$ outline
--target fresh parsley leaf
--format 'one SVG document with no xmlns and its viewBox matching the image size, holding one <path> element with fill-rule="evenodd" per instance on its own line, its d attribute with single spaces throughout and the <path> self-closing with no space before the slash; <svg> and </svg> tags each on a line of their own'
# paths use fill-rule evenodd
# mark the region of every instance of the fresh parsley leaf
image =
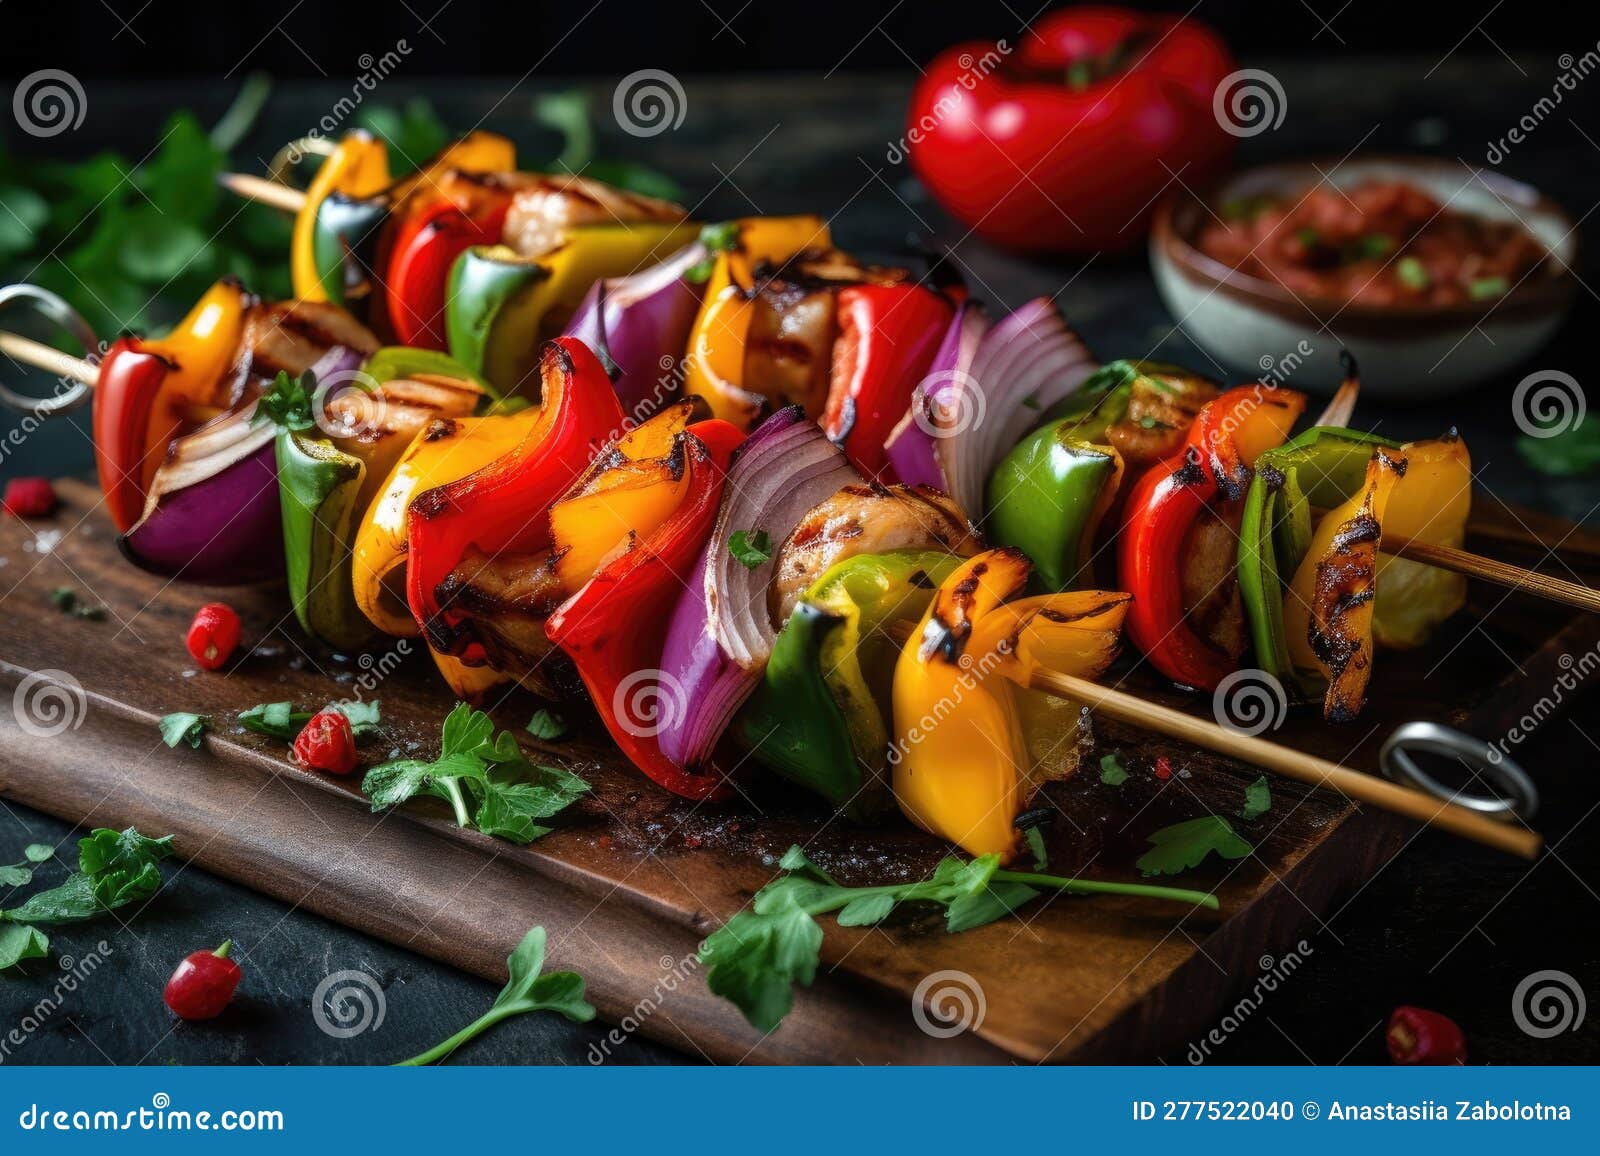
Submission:
<svg viewBox="0 0 1600 1156">
<path fill-rule="evenodd" d="M 564 719 L 559 713 L 545 708 L 539 708 L 527 724 L 526 730 L 534 737 L 544 741 L 558 741 L 567 734 L 568 729 Z"/>
<path fill-rule="evenodd" d="M 31 844 L 24 849 L 24 863 L 12 865 L 0 865 L 0 886 L 15 888 L 25 886 L 32 881 L 34 866 L 47 861 L 53 856 L 53 848 L 40 844 Z"/>
<path fill-rule="evenodd" d="M 440 758 L 434 760 L 404 759 L 381 764 L 368 772 L 361 786 L 376 812 L 424 793 L 449 802 L 458 825 L 525 845 L 552 830 L 538 821 L 556 815 L 591 788 L 581 777 L 559 768 L 533 764 L 524 757 L 510 732 L 496 734 L 490 717 L 459 702 L 442 725 Z"/>
<path fill-rule="evenodd" d="M 292 701 L 257 704 L 237 714 L 237 721 L 251 731 L 286 741 L 292 740 L 312 717 L 314 712 L 295 710 Z M 350 721 L 354 738 L 360 740 L 371 734 L 381 723 L 380 701 L 353 701 L 330 703 L 324 709 L 340 711 Z"/>
<path fill-rule="evenodd" d="M 1148 838 L 1153 847 L 1135 862 L 1144 875 L 1180 874 L 1199 865 L 1209 855 L 1214 852 L 1225 859 L 1239 859 L 1251 854 L 1252 846 L 1237 834 L 1229 821 L 1219 816 L 1212 815 L 1168 826 L 1155 832 Z"/>
<path fill-rule="evenodd" d="M 188 712 L 175 712 L 162 717 L 159 722 L 160 731 L 167 746 L 174 748 L 185 742 L 191 747 L 197 749 L 202 746 L 204 734 L 209 724 L 204 716 Z"/>
<path fill-rule="evenodd" d="M 1106 754 L 1100 760 L 1100 781 L 1104 784 L 1115 787 L 1122 785 L 1130 777 L 1116 754 Z"/>
<path fill-rule="evenodd" d="M 1518 453 L 1529 466 L 1542 473 L 1558 477 L 1577 477 L 1587 475 L 1600 468 L 1600 421 L 1586 417 L 1571 428 L 1547 437 L 1519 436 L 1516 444 Z"/>
<path fill-rule="evenodd" d="M 769 561 L 772 556 L 772 544 L 766 531 L 759 529 L 749 533 L 741 530 L 732 532 L 729 542 L 729 549 L 734 558 L 747 568 L 752 570 Z"/>
<path fill-rule="evenodd" d="M 1025 841 L 1033 858 L 1034 870 L 1043 871 L 1048 865 L 1048 854 L 1042 831 L 1038 826 L 1030 826 L 1024 830 Z"/>
<path fill-rule="evenodd" d="M 1244 805 L 1240 812 L 1240 817 L 1248 821 L 1257 818 L 1271 809 L 1272 803 L 1270 789 L 1265 775 L 1259 777 L 1246 787 Z"/>
<path fill-rule="evenodd" d="M 172 836 L 152 840 L 131 827 L 121 832 L 100 828 L 79 841 L 79 868 L 58 887 L 34 894 L 18 907 L 0 912 L 0 921 L 35 924 L 53 924 L 90 919 L 108 910 L 147 899 L 159 892 L 162 880 L 157 864 L 172 853 Z"/>
<path fill-rule="evenodd" d="M 34 927 L 20 924 L 0 924 L 0 970 L 14 966 L 27 959 L 47 957 L 49 939 Z"/>
<path fill-rule="evenodd" d="M 708 989 L 733 1001 L 755 1029 L 772 1032 L 792 1007 L 794 983 L 810 986 L 818 966 L 823 933 L 815 917 L 833 911 L 840 926 L 867 926 L 882 923 L 901 903 L 922 902 L 945 907 L 947 931 L 962 932 L 1010 915 L 1045 888 L 1073 893 L 1141 895 L 1216 908 L 1217 899 L 1203 893 L 1137 884 L 1122 884 L 998 870 L 999 857 L 992 854 L 968 861 L 947 856 L 924 881 L 852 888 L 837 882 L 796 846 L 787 851 L 778 865 L 786 872 L 759 890 L 746 910 L 737 913 L 701 944 L 697 956 L 707 967 Z"/>
<path fill-rule="evenodd" d="M 547 936 L 543 927 L 535 926 L 527 932 L 507 960 L 509 980 L 486 1013 L 439 1044 L 397 1066 L 418 1066 L 432 1064 L 447 1058 L 458 1048 L 499 1022 L 514 1016 L 539 1011 L 556 1011 L 572 1022 L 588 1022 L 596 1016 L 595 1010 L 585 999 L 585 981 L 573 971 L 542 974 Z"/>
</svg>

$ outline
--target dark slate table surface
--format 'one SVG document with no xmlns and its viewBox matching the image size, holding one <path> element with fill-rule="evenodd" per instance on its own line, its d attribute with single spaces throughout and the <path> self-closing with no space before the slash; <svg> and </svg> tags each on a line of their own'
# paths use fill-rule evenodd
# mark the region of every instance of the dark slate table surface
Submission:
<svg viewBox="0 0 1600 1156">
<path fill-rule="evenodd" d="M 169 866 L 167 891 L 127 929 L 107 920 L 51 932 L 56 957 L 0 979 L 0 1063 L 386 1063 L 420 1051 L 488 1007 L 494 987 L 201 872 Z M 1590 770 L 1600 753 L 1600 736 L 1586 699 L 1519 750 L 1546 795 L 1541 824 L 1552 850 L 1533 867 L 1435 834 L 1419 834 L 1402 856 L 1335 909 L 1305 965 L 1211 1049 L 1213 1063 L 1383 1062 L 1382 1022 L 1395 1004 L 1414 1003 L 1450 1013 L 1467 1029 L 1474 1061 L 1495 1063 L 1600 1061 L 1600 1034 L 1592 1025 L 1545 1040 L 1525 1034 L 1512 1016 L 1512 992 L 1526 975 L 1553 968 L 1570 974 L 1590 993 L 1600 992 L 1600 846 L 1592 817 L 1600 797 Z M 996 251 L 953 225 L 887 151 L 899 134 L 911 73 L 902 75 L 687 80 L 688 111 L 681 129 L 645 141 L 623 136 L 604 114 L 598 127 L 602 155 L 635 158 L 676 176 L 703 218 L 816 210 L 830 216 L 845 247 L 891 255 L 911 233 L 950 245 L 978 293 L 1008 307 L 1049 292 L 1102 356 L 1149 356 L 1207 368 L 1207 359 L 1174 326 L 1156 296 L 1144 258 L 1043 263 Z M 1481 165 L 1487 148 L 1551 88 L 1556 59 L 1508 58 L 1466 43 L 1450 55 L 1248 60 L 1282 79 L 1289 112 L 1281 129 L 1245 142 L 1240 162 L 1364 152 L 1431 152 Z M 1600 498 L 1593 481 L 1554 481 L 1530 471 L 1514 454 L 1508 395 L 1519 374 L 1451 402 L 1418 409 L 1362 408 L 1394 436 L 1426 436 L 1453 422 L 1468 431 L 1482 483 L 1502 496 L 1585 521 Z M 1600 200 L 1600 125 L 1595 94 L 1575 93 L 1501 165 L 1587 218 Z M 132 86 L 88 80 L 92 114 L 69 145 L 75 154 L 105 144 L 133 151 L 172 108 L 188 104 L 211 119 L 227 104 L 231 84 Z M 234 1007 L 208 1025 L 176 1024 L 159 999 L 166 976 L 186 953 L 230 935 L 238 942 L 248 975 Z M 458 1063 L 585 1063 L 606 1030 L 535 1015 L 509 1023 L 461 1051 Z M 393 77 L 378 98 L 391 104 L 425 90 L 451 125 L 484 124 L 523 137 L 532 86 L 488 79 L 412 85 Z M 351 969 L 368 973 L 387 993 L 383 1024 L 351 1039 L 328 1036 L 313 1018 L 313 994 L 327 975 Z M 282 88 L 249 143 L 260 160 L 321 116 L 343 89 L 324 83 Z M 1585 255 L 1577 310 L 1558 340 L 1525 369 L 1560 369 L 1587 381 L 1584 339 L 1597 328 L 1596 263 Z M 0 465 L 0 475 L 88 470 L 87 441 L 61 426 L 35 436 Z M 71 839 L 68 824 L 9 804 L 0 811 L 0 849 Z M 695 1061 L 693 1040 L 679 1039 L 680 1053 L 633 1036 L 608 1063 Z M 63 992 L 64 958 L 87 960 L 103 941 L 110 950 L 91 976 Z M 589 84 L 597 110 L 610 109 L 611 85 Z"/>
</svg>

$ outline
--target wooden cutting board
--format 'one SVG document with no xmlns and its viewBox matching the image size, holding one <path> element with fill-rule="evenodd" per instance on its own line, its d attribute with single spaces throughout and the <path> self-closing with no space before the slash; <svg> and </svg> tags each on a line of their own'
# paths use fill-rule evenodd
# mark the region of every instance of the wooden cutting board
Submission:
<svg viewBox="0 0 1600 1156">
<path fill-rule="evenodd" d="M 849 827 L 783 785 L 751 779 L 733 804 L 695 805 L 666 796 L 630 767 L 590 719 L 570 740 L 540 745 L 521 732 L 536 703 L 519 695 L 494 710 L 498 723 L 595 784 L 557 832 L 525 849 L 455 828 L 441 803 L 371 815 L 356 783 L 294 768 L 283 745 L 237 728 L 233 714 L 258 702 L 289 699 L 306 708 L 346 697 L 380 698 L 385 722 L 365 761 L 436 751 L 439 724 L 453 703 L 418 643 L 359 659 L 315 649 L 296 629 L 281 588 L 208 590 L 160 581 L 124 562 L 91 486 L 62 482 L 63 509 L 49 522 L 0 518 L 0 689 L 0 795 L 73 821 L 175 834 L 180 857 L 283 900 L 490 979 L 504 980 L 504 957 L 531 924 L 548 927 L 553 965 L 581 971 L 603 1019 L 719 1062 L 1152 1062 L 1205 1033 L 1245 986 L 1318 926 L 1320 914 L 1399 850 L 1415 828 L 1290 782 L 1274 782 L 1272 811 L 1239 827 L 1257 853 L 1236 863 L 1209 863 L 1180 882 L 1217 891 L 1219 914 L 1118 898 L 1040 898 L 1015 919 L 951 937 L 931 915 L 909 914 L 877 929 L 839 929 L 827 918 L 822 970 L 779 1031 L 764 1037 L 706 988 L 691 957 L 697 943 L 776 873 L 775 859 L 794 842 L 845 880 L 864 883 L 924 875 L 946 849 L 900 822 L 873 831 Z M 1276 738 L 1365 770 L 1391 727 L 1412 717 L 1448 721 L 1493 738 L 1553 681 L 1561 657 L 1596 645 L 1596 628 L 1557 609 L 1475 587 L 1473 603 L 1424 654 L 1384 657 L 1370 712 L 1353 726 L 1328 728 L 1310 710 L 1294 710 Z M 1132 775 L 1117 789 L 1091 772 L 1049 789 L 1057 814 L 1047 837 L 1053 871 L 1127 880 L 1151 830 L 1208 812 L 1235 815 L 1257 770 L 1124 728 L 1100 725 L 1091 758 L 1117 750 Z M 257 649 L 227 676 L 197 672 L 182 645 L 194 607 L 218 597 L 237 608 Z M 936 1002 L 941 971 L 982 994 L 983 1019 L 972 1031 L 940 1039 L 919 1029 L 912 1001 Z M 217 725 L 201 751 L 165 748 L 155 721 L 175 709 L 209 714 Z M 63 585 L 109 609 L 102 622 L 69 617 L 54 609 L 49 592 Z M 17 710 L 38 718 L 52 697 L 65 712 L 52 736 L 18 726 Z M 1130 669 L 1125 684 L 1173 704 L 1186 701 Z M 1188 706 L 1209 715 L 1209 699 Z"/>
</svg>

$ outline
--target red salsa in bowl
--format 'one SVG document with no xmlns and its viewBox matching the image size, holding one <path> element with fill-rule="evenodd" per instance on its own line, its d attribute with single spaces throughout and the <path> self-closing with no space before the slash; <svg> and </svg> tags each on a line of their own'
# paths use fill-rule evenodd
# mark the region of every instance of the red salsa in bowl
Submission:
<svg viewBox="0 0 1600 1156">
<path fill-rule="evenodd" d="M 1276 283 L 1298 296 L 1380 307 L 1403 305 L 1445 307 L 1474 302 L 1488 303 L 1507 294 L 1548 259 L 1546 247 L 1518 222 L 1494 220 L 1453 209 L 1431 193 L 1405 181 L 1370 180 L 1342 190 L 1322 184 L 1294 196 L 1258 195 L 1225 200 L 1195 238 L 1195 246 L 1205 255 L 1240 272 Z"/>
</svg>

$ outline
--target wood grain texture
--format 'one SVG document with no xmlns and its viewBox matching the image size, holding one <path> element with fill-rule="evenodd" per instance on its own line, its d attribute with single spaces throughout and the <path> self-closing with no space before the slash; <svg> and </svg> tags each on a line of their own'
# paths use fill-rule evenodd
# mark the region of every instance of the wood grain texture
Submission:
<svg viewBox="0 0 1600 1156">
<path fill-rule="evenodd" d="M 258 646 L 226 676 L 195 674 L 180 641 L 195 605 L 223 593 L 165 584 L 125 564 L 87 486 L 63 484 L 66 506 L 51 525 L 0 525 L 0 682 L 8 691 L 36 672 L 84 688 L 80 725 L 46 740 L 24 733 L 9 710 L 0 729 L 0 793 L 58 816 L 176 834 L 181 856 L 222 875 L 488 978 L 502 978 L 505 953 L 532 922 L 550 928 L 553 964 L 582 970 L 604 1018 L 617 1023 L 653 997 L 662 1007 L 640 1030 L 679 1047 L 687 1036 L 712 1059 L 729 1062 L 1152 1061 L 1204 1027 L 1267 955 L 1280 956 L 1334 899 L 1390 857 L 1411 829 L 1291 782 L 1274 784 L 1275 808 L 1238 828 L 1258 847 L 1251 859 L 1199 869 L 1189 882 L 1217 890 L 1224 909 L 1214 915 L 1119 898 L 1038 900 L 1020 918 L 951 937 L 929 916 L 910 916 L 879 929 L 827 929 L 822 972 L 780 1031 L 762 1039 L 694 976 L 664 996 L 658 986 L 669 969 L 773 875 L 775 858 L 793 842 L 851 882 L 924 874 L 945 849 L 902 824 L 873 830 L 847 828 L 781 785 L 751 780 L 735 804 L 697 806 L 663 796 L 587 729 L 560 744 L 524 743 L 590 777 L 596 791 L 556 833 L 525 849 L 456 829 L 432 803 L 373 817 L 352 782 L 297 770 L 281 745 L 230 725 L 234 713 L 257 702 L 288 698 L 306 707 L 349 695 L 380 674 L 385 726 L 366 761 L 432 749 L 450 702 L 415 643 L 409 655 L 362 661 L 312 650 L 292 628 L 279 590 L 226 591 Z M 1116 749 L 1132 774 L 1117 790 L 1086 773 L 1050 789 L 1057 812 L 1048 834 L 1052 870 L 1126 879 L 1151 830 L 1210 810 L 1235 815 L 1254 770 L 1112 724 L 1100 724 L 1090 756 Z M 1484 702 L 1505 714 L 1527 688 L 1506 657 L 1534 655 L 1567 620 L 1533 607 L 1516 615 L 1460 616 L 1429 651 L 1384 664 L 1370 717 L 1337 730 L 1298 710 L 1275 737 L 1354 767 L 1366 767 L 1393 723 L 1416 716 L 1462 724 Z M 938 1041 L 917 1029 L 909 1004 L 921 980 L 942 969 L 968 973 L 983 989 L 987 1011 L 976 1032 Z M 160 746 L 155 719 L 176 708 L 210 714 L 218 724 L 201 752 Z M 64 584 L 111 611 L 100 623 L 57 615 L 48 591 Z M 494 711 L 501 726 L 520 730 L 535 704 L 516 697 Z M 1128 668 L 1124 684 L 1175 706 L 1186 700 Z M 45 554 L 32 532 L 62 531 Z M 1153 769 L 1163 755 L 1175 773 L 1161 779 Z"/>
</svg>

